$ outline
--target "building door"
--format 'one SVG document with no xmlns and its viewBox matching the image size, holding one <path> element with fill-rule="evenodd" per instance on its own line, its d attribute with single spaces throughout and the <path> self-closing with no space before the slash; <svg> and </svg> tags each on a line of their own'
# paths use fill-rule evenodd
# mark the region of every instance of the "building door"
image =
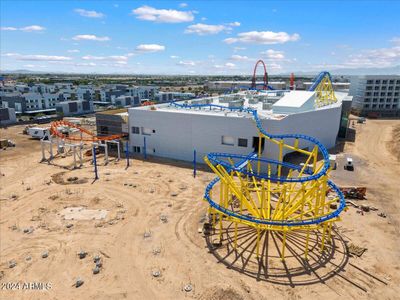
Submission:
<svg viewBox="0 0 400 300">
<path fill-rule="evenodd" d="M 260 137 L 253 137 L 253 146 L 254 152 L 258 153 L 259 151 L 260 141 Z M 263 136 L 261 139 L 261 153 L 263 152 L 265 143 L 265 139 Z"/>
</svg>

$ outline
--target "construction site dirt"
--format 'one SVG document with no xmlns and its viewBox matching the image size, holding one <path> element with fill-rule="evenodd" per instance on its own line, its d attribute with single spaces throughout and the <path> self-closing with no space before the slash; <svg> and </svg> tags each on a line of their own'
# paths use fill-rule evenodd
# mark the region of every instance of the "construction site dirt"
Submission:
<svg viewBox="0 0 400 300">
<path fill-rule="evenodd" d="M 71 171 L 73 156 L 56 157 L 51 164 L 41 162 L 41 142 L 22 134 L 23 126 L 12 126 L 0 129 L 1 138 L 12 140 L 17 146 L 0 150 L 0 298 L 11 299 L 272 299 L 397 299 L 400 292 L 400 162 L 398 158 L 400 120 L 367 120 L 365 124 L 354 124 L 355 141 L 342 142 L 341 151 L 337 153 L 337 169 L 330 173 L 332 180 L 339 186 L 367 187 L 365 200 L 354 199 L 335 226 L 332 241 L 323 254 L 310 242 L 310 260 L 305 261 L 296 244 L 303 238 L 299 235 L 288 240 L 287 251 L 288 259 L 283 262 L 279 259 L 279 248 L 273 243 L 263 245 L 261 259 L 255 256 L 255 234 L 250 230 L 241 232 L 246 237 L 234 252 L 228 238 L 218 246 L 202 231 L 208 204 L 202 200 L 205 186 L 216 176 L 205 167 L 198 170 L 195 179 L 190 164 L 139 156 L 131 158 L 128 169 L 124 158 L 119 161 L 112 158 L 104 165 L 103 153 L 97 156 L 99 179 L 95 181 L 91 156 L 84 156 L 83 167 Z M 354 158 L 354 171 L 343 170 L 346 157 Z"/>
</svg>

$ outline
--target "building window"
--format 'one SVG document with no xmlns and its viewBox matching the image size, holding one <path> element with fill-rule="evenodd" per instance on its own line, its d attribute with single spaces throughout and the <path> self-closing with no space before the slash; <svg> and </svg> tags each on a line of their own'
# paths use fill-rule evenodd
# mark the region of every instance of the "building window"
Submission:
<svg viewBox="0 0 400 300">
<path fill-rule="evenodd" d="M 234 146 L 234 138 L 230 136 L 222 136 L 221 141 L 222 144 L 225 145 Z"/>
<path fill-rule="evenodd" d="M 376 84 L 380 84 L 380 80 L 376 80 L 375 83 Z"/>
<path fill-rule="evenodd" d="M 379 86 L 375 86 L 374 89 L 375 90 L 379 90 Z"/>
<path fill-rule="evenodd" d="M 385 92 L 381 92 L 380 96 L 385 96 L 387 94 Z"/>
<path fill-rule="evenodd" d="M 385 102 L 385 99 L 384 98 L 380 98 L 380 101 L 378 102 L 382 102 L 380 103 Z"/>
<path fill-rule="evenodd" d="M 377 104 L 373 104 L 372 107 L 372 108 L 376 108 L 377 106 Z"/>
<path fill-rule="evenodd" d="M 365 97 L 364 102 L 370 102 L 371 99 L 370 98 L 366 98 Z"/>
<path fill-rule="evenodd" d="M 382 86 L 381 89 L 382 90 L 386 90 L 387 87 L 386 86 Z"/>
<path fill-rule="evenodd" d="M 390 104 L 386 104 L 385 108 L 388 109 L 389 109 L 391 105 Z"/>
<path fill-rule="evenodd" d="M 140 152 L 140 147 L 136 146 L 133 146 L 133 152 L 136 153 L 140 153 L 141 151 Z"/>
<path fill-rule="evenodd" d="M 365 108 L 369 108 L 369 104 L 365 104 L 364 107 Z"/>
<path fill-rule="evenodd" d="M 375 96 L 379 96 L 379 92 L 374 92 L 373 96 L 374 95 Z"/>
<path fill-rule="evenodd" d="M 153 130 L 149 128 L 142 127 L 142 134 L 145 135 L 151 135 L 152 132 L 153 134 Z"/>
<path fill-rule="evenodd" d="M 239 138 L 238 141 L 238 146 L 241 147 L 247 147 L 248 143 L 248 140 L 243 138 Z"/>
<path fill-rule="evenodd" d="M 139 127 L 132 127 L 131 131 L 132 129 L 132 134 L 139 134 L 140 132 L 140 131 Z"/>
<path fill-rule="evenodd" d="M 373 80 L 369 80 L 368 79 L 367 84 L 372 84 L 373 82 Z"/>
<path fill-rule="evenodd" d="M 373 102 L 377 102 L 379 100 L 377 98 L 373 98 Z"/>
<path fill-rule="evenodd" d="M 394 80 L 390 80 L 389 82 L 390 84 L 394 84 Z"/>
<path fill-rule="evenodd" d="M 382 83 L 383 84 L 387 84 L 387 80 L 383 80 Z"/>
<path fill-rule="evenodd" d="M 398 80 L 397 79 L 396 84 L 400 84 L 400 80 Z"/>
<path fill-rule="evenodd" d="M 392 107 L 394 109 L 396 109 L 397 105 L 398 104 L 393 104 Z"/>
</svg>

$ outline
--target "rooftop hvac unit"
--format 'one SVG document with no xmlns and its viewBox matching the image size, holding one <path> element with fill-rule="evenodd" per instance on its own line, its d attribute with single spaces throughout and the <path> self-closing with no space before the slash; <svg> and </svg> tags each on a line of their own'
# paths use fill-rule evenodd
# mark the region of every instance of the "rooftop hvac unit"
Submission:
<svg viewBox="0 0 400 300">
<path fill-rule="evenodd" d="M 249 100 L 249 104 L 257 104 L 259 101 L 260 100 L 256 98 L 252 98 L 250 99 Z"/>
<path fill-rule="evenodd" d="M 238 108 L 243 107 L 244 103 L 244 100 L 238 100 L 234 101 L 230 101 L 229 104 L 229 108 Z"/>
<path fill-rule="evenodd" d="M 265 110 L 271 110 L 272 108 L 272 103 L 267 102 L 263 102 L 263 103 L 262 109 Z"/>
</svg>

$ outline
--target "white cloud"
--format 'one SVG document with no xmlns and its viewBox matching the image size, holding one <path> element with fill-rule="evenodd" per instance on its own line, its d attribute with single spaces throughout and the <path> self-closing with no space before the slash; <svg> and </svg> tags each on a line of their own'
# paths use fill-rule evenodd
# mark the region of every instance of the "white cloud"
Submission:
<svg viewBox="0 0 400 300">
<path fill-rule="evenodd" d="M 175 59 L 179 58 L 179 56 L 173 55 L 170 56 L 171 59 Z"/>
<path fill-rule="evenodd" d="M 350 55 L 348 60 L 343 64 L 343 67 L 357 68 L 360 67 L 377 67 L 375 68 L 383 67 L 387 67 L 391 66 L 395 64 L 400 64 L 400 46 L 396 46 L 391 48 L 381 48 L 369 50 L 365 50 L 356 55 Z"/>
<path fill-rule="evenodd" d="M 208 19 L 206 17 L 202 17 L 201 20 L 202 21 L 206 21 Z"/>
<path fill-rule="evenodd" d="M 222 31 L 230 30 L 231 28 L 224 25 L 211 25 L 199 23 L 196 24 L 192 25 L 191 25 L 186 28 L 185 33 L 192 33 L 200 35 L 208 35 L 217 34 L 221 32 Z"/>
<path fill-rule="evenodd" d="M 30 25 L 32 26 L 28 26 L 20 28 L 19 30 L 27 32 L 40 31 L 46 30 L 44 29 L 46 28 L 38 25 Z"/>
<path fill-rule="evenodd" d="M 186 3 L 181 3 L 180 2 L 179 7 L 183 8 L 188 6 L 188 4 Z"/>
<path fill-rule="evenodd" d="M 111 56 L 97 56 L 87 55 L 82 57 L 83 60 L 87 60 L 104 61 L 108 61 L 113 62 L 117 64 L 127 64 L 128 60 L 128 56 L 115 56 L 117 55 Z"/>
<path fill-rule="evenodd" d="M 277 70 L 281 70 L 282 68 L 282 66 L 278 64 L 274 63 L 269 63 L 267 67 L 268 69 Z"/>
<path fill-rule="evenodd" d="M 234 68 L 236 65 L 232 63 L 226 63 L 225 66 L 229 68 Z"/>
<path fill-rule="evenodd" d="M 231 58 L 232 60 L 241 61 L 245 61 L 249 60 L 249 57 L 245 56 L 237 55 L 232 55 Z"/>
<path fill-rule="evenodd" d="M 37 25 L 32 25 L 28 26 L 19 28 L 13 27 L 1 27 L 1 30 L 4 31 L 18 31 L 16 30 L 27 32 L 36 32 L 43 31 L 47 28 Z"/>
<path fill-rule="evenodd" d="M 263 44 L 278 44 L 285 43 L 291 41 L 296 41 L 300 39 L 300 35 L 296 33 L 292 35 L 285 32 L 260 31 L 259 31 L 252 31 L 248 32 L 239 33 L 236 38 L 228 38 L 224 40 L 224 42 L 230 44 L 238 42 L 244 43 Z"/>
<path fill-rule="evenodd" d="M 225 68 L 232 69 L 236 67 L 236 65 L 232 63 L 226 63 L 223 65 L 217 64 L 216 63 L 213 67 L 217 69 L 223 69 Z"/>
<path fill-rule="evenodd" d="M 80 40 L 97 41 L 109 41 L 110 39 L 109 37 L 105 36 L 103 36 L 103 37 L 90 34 L 84 34 L 82 35 L 77 35 L 72 38 L 74 40 Z"/>
<path fill-rule="evenodd" d="M 284 53 L 283 51 L 279 51 L 271 49 L 267 50 L 260 53 L 270 59 L 279 60 L 283 60 L 285 58 Z"/>
<path fill-rule="evenodd" d="M 165 46 L 157 44 L 141 44 L 136 47 L 136 51 L 141 52 L 147 53 L 163 51 L 165 50 Z"/>
<path fill-rule="evenodd" d="M 70 57 L 63 56 L 43 55 L 24 55 L 16 53 L 4 53 L 6 54 L 2 54 L 2 56 L 9 57 L 15 57 L 16 60 L 25 61 L 68 61 L 73 59 Z"/>
<path fill-rule="evenodd" d="M 88 63 L 76 63 L 75 66 L 90 66 L 91 67 L 96 66 L 96 63 L 90 62 Z"/>
<path fill-rule="evenodd" d="M 77 49 L 70 49 L 72 50 L 67 50 L 68 53 L 78 53 L 81 51 Z"/>
<path fill-rule="evenodd" d="M 397 45 L 400 45 L 400 37 L 394 37 L 389 41 Z"/>
<path fill-rule="evenodd" d="M 183 66 L 194 66 L 197 64 L 193 61 L 180 61 L 176 64 Z"/>
<path fill-rule="evenodd" d="M 18 30 L 18 28 L 14 27 L 1 27 L 1 30 L 4 31 L 14 31 Z"/>
<path fill-rule="evenodd" d="M 242 50 L 246 50 L 246 48 L 244 47 L 235 47 L 233 48 L 234 52 L 237 52 Z"/>
<path fill-rule="evenodd" d="M 132 9 L 132 13 L 137 16 L 137 18 L 141 20 L 152 21 L 163 23 L 173 23 L 190 22 L 194 20 L 193 12 L 189 11 L 181 11 L 170 9 L 158 9 L 145 5 L 133 10 Z"/>
<path fill-rule="evenodd" d="M 241 24 L 241 23 L 236 21 L 234 22 L 228 23 L 229 26 L 235 27 L 239 27 Z"/>
<path fill-rule="evenodd" d="M 105 16 L 104 14 L 99 12 L 93 11 L 82 9 L 75 9 L 74 11 L 78 14 L 85 17 L 92 18 L 103 18 Z"/>
</svg>

